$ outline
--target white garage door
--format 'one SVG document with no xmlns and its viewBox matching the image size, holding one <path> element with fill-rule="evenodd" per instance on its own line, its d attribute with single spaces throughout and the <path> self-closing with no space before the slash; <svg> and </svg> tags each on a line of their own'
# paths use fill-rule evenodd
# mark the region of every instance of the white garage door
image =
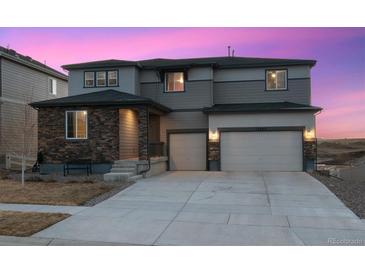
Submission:
<svg viewBox="0 0 365 274">
<path fill-rule="evenodd" d="M 206 164 L 207 160 L 206 155 L 206 141 L 207 135 L 204 133 L 180 133 L 176 134 L 170 134 L 169 153 L 169 158 L 170 170 L 206 170 Z"/>
<path fill-rule="evenodd" d="M 221 137 L 221 170 L 226 171 L 303 171 L 302 146 L 302 133 L 298 131 L 274 131 L 272 132 L 222 132 Z"/>
</svg>

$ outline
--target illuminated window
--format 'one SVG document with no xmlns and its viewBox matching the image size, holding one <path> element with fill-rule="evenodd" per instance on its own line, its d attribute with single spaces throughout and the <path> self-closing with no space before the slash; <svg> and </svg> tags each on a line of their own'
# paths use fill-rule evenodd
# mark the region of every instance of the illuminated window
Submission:
<svg viewBox="0 0 365 274">
<path fill-rule="evenodd" d="M 104 71 L 100 71 L 96 72 L 96 86 L 98 87 L 102 87 L 106 86 L 106 72 Z"/>
<path fill-rule="evenodd" d="M 118 71 L 110 71 L 106 72 L 108 73 L 108 86 L 117 86 L 118 84 Z"/>
<path fill-rule="evenodd" d="M 184 73 L 182 72 L 170 72 L 165 74 L 165 92 L 184 92 Z"/>
<path fill-rule="evenodd" d="M 84 86 L 87 87 L 94 87 L 95 85 L 95 72 L 85 72 L 84 75 Z"/>
<path fill-rule="evenodd" d="M 287 70 L 268 70 L 266 73 L 266 89 L 269 90 L 286 90 L 287 88 Z"/>
<path fill-rule="evenodd" d="M 87 139 L 87 111 L 66 111 L 66 139 Z"/>
</svg>

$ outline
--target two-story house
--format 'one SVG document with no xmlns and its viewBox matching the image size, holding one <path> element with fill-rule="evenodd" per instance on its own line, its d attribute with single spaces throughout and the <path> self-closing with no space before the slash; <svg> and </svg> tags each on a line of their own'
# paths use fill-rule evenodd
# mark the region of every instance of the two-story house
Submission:
<svg viewBox="0 0 365 274">
<path fill-rule="evenodd" d="M 25 155 L 35 157 L 37 150 L 37 112 L 27 104 L 31 102 L 67 96 L 68 92 L 68 88 L 67 84 L 68 76 L 29 57 L 21 54 L 11 49 L 0 47 L 0 165 L 4 164 L 6 152 L 17 155 L 27 154 Z"/>
<path fill-rule="evenodd" d="M 39 148 L 44 154 L 43 172 L 62 171 L 62 163 L 68 160 L 83 158 L 92 160 L 97 171 L 108 172 L 112 164 L 118 160 L 133 159 L 145 160 L 157 155 L 167 155 L 166 169 L 171 170 L 271 171 L 300 171 L 313 169 L 316 151 L 315 132 L 315 114 L 322 109 L 311 105 L 311 79 L 310 72 L 316 61 L 310 60 L 227 57 L 180 59 L 157 59 L 137 61 L 107 60 L 62 66 L 69 71 L 69 97 L 44 101 L 31 104 L 39 113 Z"/>
</svg>

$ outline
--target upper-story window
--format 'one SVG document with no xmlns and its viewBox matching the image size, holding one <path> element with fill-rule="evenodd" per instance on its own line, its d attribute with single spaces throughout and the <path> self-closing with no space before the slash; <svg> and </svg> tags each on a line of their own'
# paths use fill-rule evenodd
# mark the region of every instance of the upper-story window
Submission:
<svg viewBox="0 0 365 274">
<path fill-rule="evenodd" d="M 165 73 L 165 92 L 184 92 L 184 73 L 182 72 L 167 72 L 169 73 Z"/>
<path fill-rule="evenodd" d="M 85 72 L 84 75 L 84 86 L 87 87 L 94 87 L 95 85 L 95 72 Z"/>
<path fill-rule="evenodd" d="M 280 70 L 267 70 L 266 73 L 266 90 L 286 90 L 287 88 L 287 70 L 282 69 Z"/>
<path fill-rule="evenodd" d="M 106 85 L 106 72 L 104 71 L 100 71 L 96 72 L 96 86 L 99 87 L 105 87 Z"/>
<path fill-rule="evenodd" d="M 88 139 L 87 134 L 88 136 L 87 129 L 87 111 L 82 110 L 80 111 L 66 111 L 66 139 Z"/>
<path fill-rule="evenodd" d="M 110 87 L 119 85 L 118 84 L 118 71 L 114 70 L 115 71 L 108 71 L 108 86 Z"/>
<path fill-rule="evenodd" d="M 118 71 L 116 70 L 112 70 L 108 71 L 90 71 L 84 72 L 84 87 L 114 87 L 118 86 Z"/>
<path fill-rule="evenodd" d="M 57 83 L 56 79 L 50 78 L 48 78 L 48 92 L 51 94 L 56 95 L 57 93 Z"/>
</svg>

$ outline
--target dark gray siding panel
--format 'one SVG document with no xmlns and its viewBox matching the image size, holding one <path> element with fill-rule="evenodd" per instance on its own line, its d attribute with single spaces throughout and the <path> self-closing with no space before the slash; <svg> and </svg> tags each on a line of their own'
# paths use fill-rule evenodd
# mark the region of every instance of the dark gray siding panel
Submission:
<svg viewBox="0 0 365 274">
<path fill-rule="evenodd" d="M 160 117 L 160 134 L 161 142 L 164 142 L 166 145 L 166 131 L 170 129 L 195 129 L 208 128 L 208 116 L 200 111 L 194 111 L 190 112 L 172 112 L 167 115 Z"/>
<path fill-rule="evenodd" d="M 288 79 L 288 90 L 284 91 L 265 91 L 265 81 L 256 81 L 234 82 L 214 82 L 214 104 L 244 103 L 276 102 L 287 101 L 297 103 L 306 104 L 310 104 L 310 79 L 307 78 L 303 79 Z"/>
<path fill-rule="evenodd" d="M 212 81 L 208 80 L 209 81 L 187 81 L 185 84 L 185 92 L 177 93 L 165 93 L 163 89 L 164 89 L 164 85 L 161 83 L 141 83 L 141 96 L 147 97 L 152 99 L 160 103 L 173 109 L 187 109 L 207 107 L 212 105 L 212 101 L 211 97 L 212 91 Z"/>
</svg>

